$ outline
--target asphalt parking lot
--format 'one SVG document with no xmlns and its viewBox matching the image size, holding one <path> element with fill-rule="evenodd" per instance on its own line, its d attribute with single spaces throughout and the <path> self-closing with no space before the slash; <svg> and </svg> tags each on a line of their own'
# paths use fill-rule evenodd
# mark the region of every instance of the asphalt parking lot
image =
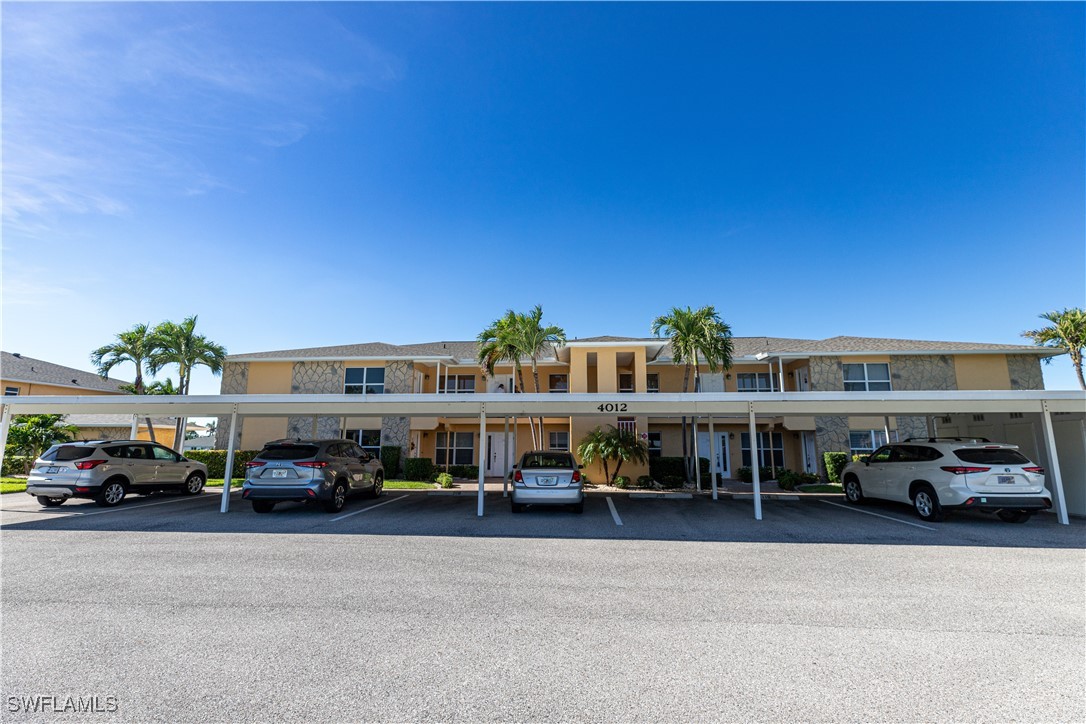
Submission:
<svg viewBox="0 0 1086 724">
<path fill-rule="evenodd" d="M 663 500 L 593 494 L 582 516 L 556 509 L 513 515 L 499 495 L 487 495 L 487 516 L 476 518 L 475 497 L 390 490 L 378 501 L 354 500 L 337 516 L 295 503 L 258 516 L 235 493 L 232 513 L 219 514 L 219 495 L 133 497 L 114 510 L 80 502 L 43 510 L 27 495 L 0 497 L 4 721 L 464 720 L 741 721 L 1086 720 L 1086 526 L 1059 526 L 1049 514 L 1017 526 L 977 513 L 955 515 L 942 524 L 921 524 L 907 507 L 876 503 L 854 511 L 832 499 L 766 500 L 763 521 L 753 521 L 751 500 Z M 116 696 L 117 712 L 29 714 L 20 706 L 34 696 Z"/>
</svg>

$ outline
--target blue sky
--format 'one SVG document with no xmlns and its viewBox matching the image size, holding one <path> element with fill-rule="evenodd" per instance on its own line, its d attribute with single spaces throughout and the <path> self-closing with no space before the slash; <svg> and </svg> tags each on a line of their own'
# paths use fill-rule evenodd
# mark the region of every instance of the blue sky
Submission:
<svg viewBox="0 0 1086 724">
<path fill-rule="evenodd" d="M 369 341 L 401 343 L 470 338 L 506 309 L 543 304 L 546 319 L 574 335 L 648 335 L 650 319 L 673 306 L 714 304 L 738 336 L 821 337 L 847 335 L 1012 343 L 1046 310 L 1086 304 L 1086 60 L 1084 4 L 401 4 L 3 3 L 3 349 L 87 369 L 89 351 L 134 324 L 199 314 L 199 328 L 233 353 Z M 1048 388 L 1076 387 L 1066 356 L 1045 368 Z M 200 373 L 192 391 L 217 393 L 218 380 Z"/>
</svg>

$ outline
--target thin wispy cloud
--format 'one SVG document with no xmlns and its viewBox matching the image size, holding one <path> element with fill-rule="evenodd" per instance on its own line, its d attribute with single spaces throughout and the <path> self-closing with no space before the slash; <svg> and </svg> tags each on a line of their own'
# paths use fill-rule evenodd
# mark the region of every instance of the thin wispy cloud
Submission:
<svg viewBox="0 0 1086 724">
<path fill-rule="evenodd" d="M 276 5 L 258 16 L 234 6 L 213 4 L 73 4 L 7 4 L 3 24 L 3 207 L 5 228 L 39 236 L 61 214 L 123 214 L 131 212 L 135 199 L 145 195 L 194 195 L 232 186 L 229 176 L 230 163 L 259 149 L 275 149 L 299 142 L 321 121 L 326 106 L 333 98 L 361 87 L 384 89 L 401 78 L 401 62 L 311 6 Z M 297 42 L 300 27 L 327 39 L 319 48 Z"/>
</svg>

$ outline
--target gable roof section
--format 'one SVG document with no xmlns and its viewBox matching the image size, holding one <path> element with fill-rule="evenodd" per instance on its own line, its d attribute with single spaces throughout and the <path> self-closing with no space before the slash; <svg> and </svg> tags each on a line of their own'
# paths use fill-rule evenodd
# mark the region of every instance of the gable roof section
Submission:
<svg viewBox="0 0 1086 724">
<path fill-rule="evenodd" d="M 78 388 L 117 393 L 122 393 L 119 386 L 131 383 L 113 378 L 104 378 L 95 373 L 68 367 L 20 355 L 0 351 L 0 375 L 6 380 L 36 384 L 45 384 L 73 388 Z"/>
</svg>

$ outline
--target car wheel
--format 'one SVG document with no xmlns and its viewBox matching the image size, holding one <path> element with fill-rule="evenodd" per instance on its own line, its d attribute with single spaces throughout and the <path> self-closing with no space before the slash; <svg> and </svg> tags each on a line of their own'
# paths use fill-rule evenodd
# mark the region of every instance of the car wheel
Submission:
<svg viewBox="0 0 1086 724">
<path fill-rule="evenodd" d="M 1010 523 L 1025 523 L 1032 517 L 1033 513 L 1029 511 L 1017 510 L 1004 510 L 1006 509 L 997 511 L 997 515 L 1002 521 Z"/>
<path fill-rule="evenodd" d="M 322 502 L 322 506 L 325 512 L 334 513 L 341 511 L 345 504 L 347 496 L 347 485 L 343 482 L 339 480 L 334 487 L 330 499 Z"/>
<path fill-rule="evenodd" d="M 194 495 L 198 494 L 203 490 L 205 482 L 206 482 L 204 476 L 200 473 L 192 473 L 186 480 L 183 492 L 187 495 Z"/>
<path fill-rule="evenodd" d="M 944 519 L 944 514 L 935 491 L 930 485 L 925 485 L 918 488 L 915 492 L 913 501 L 915 510 L 921 519 L 930 522 L 938 522 Z"/>
<path fill-rule="evenodd" d="M 859 504 L 864 501 L 864 497 L 861 486 L 857 478 L 851 476 L 845 480 L 844 487 L 844 493 L 846 498 L 850 503 Z"/>
<path fill-rule="evenodd" d="M 570 508 L 573 512 L 578 514 L 582 514 L 584 510 L 584 501 L 583 498 L 580 502 L 571 505 Z"/>
<path fill-rule="evenodd" d="M 95 500 L 98 505 L 104 507 L 112 507 L 121 503 L 126 495 L 126 488 L 125 483 L 120 480 L 115 479 L 104 482 Z"/>
<path fill-rule="evenodd" d="M 383 475 L 379 472 L 375 474 L 373 487 L 370 496 L 374 498 L 380 497 L 383 491 Z"/>
<path fill-rule="evenodd" d="M 62 497 L 36 496 L 38 503 L 45 507 L 57 507 L 63 504 L 66 500 L 66 498 Z"/>
</svg>

